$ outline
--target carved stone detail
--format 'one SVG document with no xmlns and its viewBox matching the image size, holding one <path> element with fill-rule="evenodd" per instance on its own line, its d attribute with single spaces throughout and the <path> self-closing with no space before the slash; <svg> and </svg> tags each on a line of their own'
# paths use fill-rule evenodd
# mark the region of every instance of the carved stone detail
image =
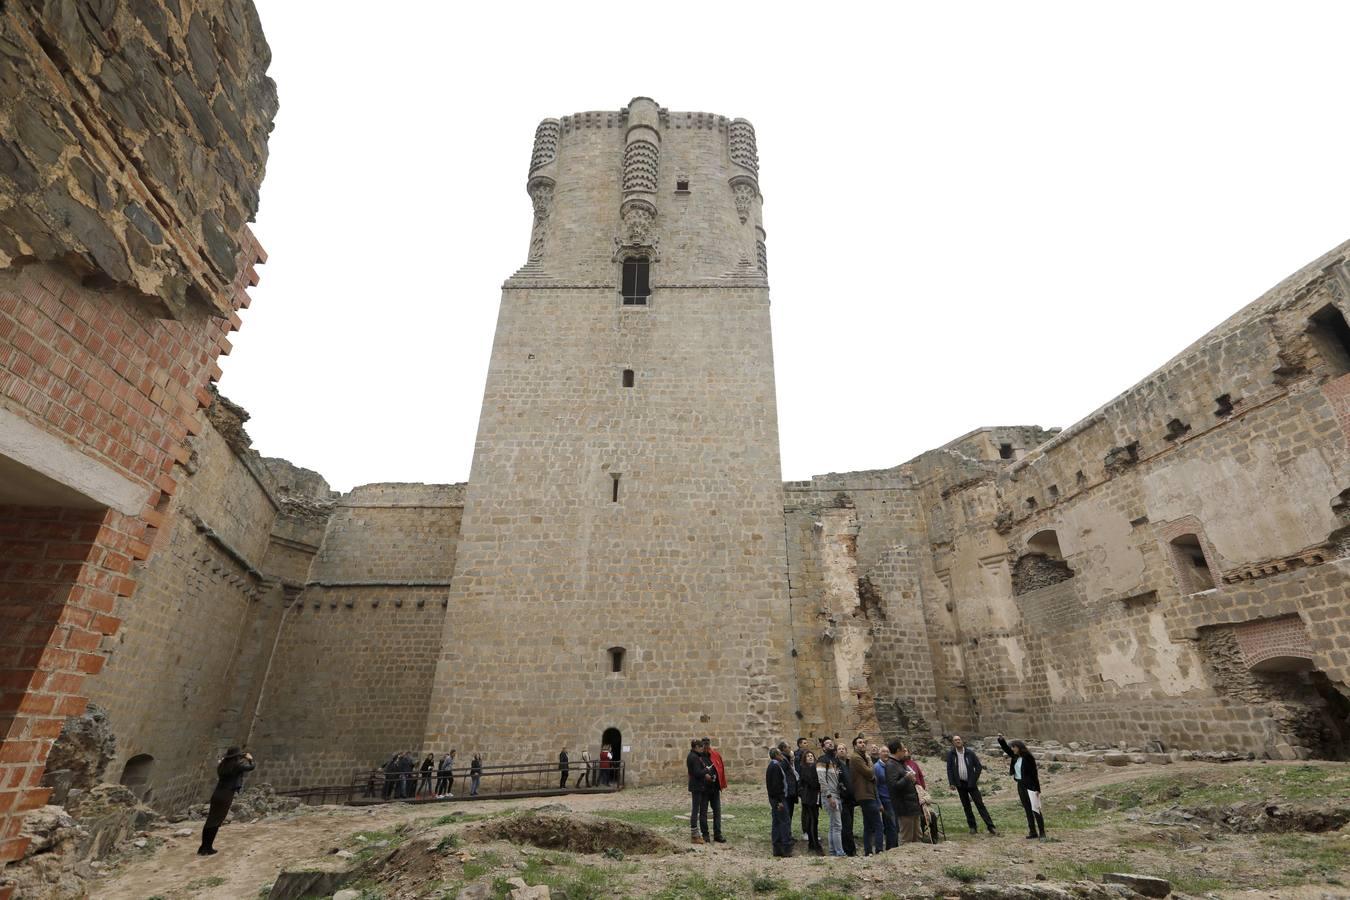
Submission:
<svg viewBox="0 0 1350 900">
<path fill-rule="evenodd" d="M 539 177 L 531 180 L 527 188 L 533 204 L 534 212 L 534 222 L 531 235 L 528 262 L 537 263 L 542 259 L 544 247 L 545 226 L 551 212 L 555 183 L 551 178 Z"/>
<path fill-rule="evenodd" d="M 730 125 L 728 131 L 729 152 L 732 162 L 758 175 L 758 162 L 756 137 L 754 129 L 750 122 L 743 119 L 735 119 Z"/>
<path fill-rule="evenodd" d="M 625 151 L 622 189 L 625 194 L 635 192 L 656 193 L 659 158 L 659 149 L 654 143 L 644 140 L 636 140 L 628 144 Z"/>
<path fill-rule="evenodd" d="M 753 204 L 758 195 L 758 188 L 754 179 L 748 176 L 738 175 L 729 180 L 734 194 L 735 205 L 741 223 L 748 223 L 753 208 Z"/>
<path fill-rule="evenodd" d="M 540 168 L 554 161 L 556 156 L 560 130 L 560 122 L 555 119 L 545 119 L 538 126 L 535 134 L 530 167 L 531 174 Z"/>
<path fill-rule="evenodd" d="M 767 250 L 765 242 L 759 239 L 756 243 L 757 266 L 760 272 L 767 275 Z"/>
</svg>

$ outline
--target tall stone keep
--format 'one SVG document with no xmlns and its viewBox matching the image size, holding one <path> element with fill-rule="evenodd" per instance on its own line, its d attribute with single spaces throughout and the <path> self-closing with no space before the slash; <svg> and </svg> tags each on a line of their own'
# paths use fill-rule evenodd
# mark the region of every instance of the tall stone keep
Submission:
<svg viewBox="0 0 1350 900">
<path fill-rule="evenodd" d="M 428 720 L 427 748 L 484 752 L 486 764 L 549 758 L 565 745 L 574 758 L 607 742 L 628 766 L 630 782 L 676 776 L 691 737 L 712 735 L 730 762 L 758 765 L 767 742 L 788 734 L 795 710 L 769 302 L 755 133 L 749 122 L 700 112 L 671 112 L 640 96 L 619 112 L 586 112 L 540 123 L 526 181 L 534 217 L 525 265 L 505 282 L 464 511 L 450 601 Z"/>
</svg>

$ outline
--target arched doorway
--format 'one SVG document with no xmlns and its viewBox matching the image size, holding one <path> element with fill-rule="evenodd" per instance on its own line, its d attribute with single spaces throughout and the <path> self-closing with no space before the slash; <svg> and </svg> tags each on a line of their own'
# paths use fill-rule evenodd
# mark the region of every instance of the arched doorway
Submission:
<svg viewBox="0 0 1350 900">
<path fill-rule="evenodd" d="M 138 799 L 144 800 L 148 797 L 150 775 L 154 765 L 154 757 L 148 754 L 139 754 L 129 759 L 125 765 L 120 781 L 121 784 L 129 788 Z"/>
<path fill-rule="evenodd" d="M 610 727 L 605 729 L 602 735 L 601 746 L 609 746 L 611 755 L 611 767 L 608 771 L 602 770 L 601 775 L 601 783 L 605 785 L 622 784 L 617 770 L 622 757 L 622 736 L 620 730 L 614 727 Z"/>
</svg>

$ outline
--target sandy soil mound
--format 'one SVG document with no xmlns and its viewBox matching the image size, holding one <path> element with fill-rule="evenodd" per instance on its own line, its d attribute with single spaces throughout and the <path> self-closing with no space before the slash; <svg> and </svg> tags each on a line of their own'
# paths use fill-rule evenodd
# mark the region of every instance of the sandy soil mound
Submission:
<svg viewBox="0 0 1350 900">
<path fill-rule="evenodd" d="M 675 852 L 677 848 L 672 842 L 645 827 L 620 821 L 570 813 L 562 814 L 547 812 L 527 811 L 472 827 L 468 832 L 478 840 L 503 840 L 518 844 L 527 843 L 541 848 L 591 854 L 597 854 L 616 849 L 626 854 L 662 854 Z"/>
</svg>

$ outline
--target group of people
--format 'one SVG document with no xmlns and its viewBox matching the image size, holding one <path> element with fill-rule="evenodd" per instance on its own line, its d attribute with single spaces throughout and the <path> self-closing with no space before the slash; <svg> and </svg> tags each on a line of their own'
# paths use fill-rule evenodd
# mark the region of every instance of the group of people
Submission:
<svg viewBox="0 0 1350 900">
<path fill-rule="evenodd" d="M 428 753 L 419 766 L 412 750 L 396 753 L 382 766 L 371 771 L 367 779 L 365 797 L 374 797 L 377 784 L 382 783 L 382 800 L 427 799 L 452 798 L 456 771 L 456 750 L 450 750 L 437 762 L 434 754 Z M 475 753 L 468 768 L 470 783 L 470 796 L 477 796 L 483 769 L 481 754 Z"/>
<path fill-rule="evenodd" d="M 603 744 L 600 749 L 598 763 L 592 760 L 588 749 L 583 748 L 580 760 L 580 772 L 573 787 L 580 788 L 584 782 L 587 787 L 596 786 L 610 786 L 614 784 L 616 770 L 613 764 L 613 754 L 611 745 Z M 566 789 L 571 769 L 570 757 L 565 745 L 559 752 L 558 763 L 560 776 L 559 789 Z"/>
<path fill-rule="evenodd" d="M 861 734 L 848 747 L 832 738 L 820 739 L 819 753 L 807 746 L 807 740 L 799 737 L 795 750 L 783 742 L 771 750 L 765 779 L 772 815 L 772 839 L 774 856 L 791 856 L 795 845 L 793 817 L 796 806 L 802 807 L 801 828 L 810 852 L 818 855 L 851 856 L 858 852 L 854 827 L 855 814 L 862 818 L 862 853 L 866 856 L 896 847 L 900 842 L 920 841 L 924 833 L 934 833 L 923 771 L 908 749 L 898 740 L 885 745 L 869 744 Z M 824 843 L 819 832 L 819 818 L 822 807 L 829 821 Z"/>
<path fill-rule="evenodd" d="M 811 854 L 854 857 L 857 853 L 854 820 L 858 813 L 862 820 L 862 853 L 866 856 L 892 849 L 904 842 L 937 841 L 939 817 L 928 792 L 923 769 L 899 740 L 885 745 L 871 744 L 861 734 L 846 748 L 837 739 L 821 738 L 819 755 L 800 737 L 794 750 L 783 741 L 770 750 L 765 782 L 771 810 L 773 854 L 778 857 L 791 856 L 795 845 L 793 818 L 795 807 L 801 805 L 801 831 Z M 946 756 L 947 782 L 960 798 L 970 832 L 978 833 L 974 810 L 978 811 L 990 835 L 998 833 L 978 786 L 983 767 L 977 754 L 956 734 Z M 1028 821 L 1030 839 L 1046 837 L 1036 761 L 1023 741 L 1007 742 L 1001 733 L 997 741 L 1009 760 L 1009 774 L 1013 778 Z M 690 752 L 690 792 L 696 791 L 696 762 L 694 750 Z M 820 809 L 825 809 L 829 824 L 823 844 L 819 832 Z M 706 841 L 706 823 L 692 834 L 695 843 Z M 720 820 L 716 829 L 720 840 Z"/>
</svg>

